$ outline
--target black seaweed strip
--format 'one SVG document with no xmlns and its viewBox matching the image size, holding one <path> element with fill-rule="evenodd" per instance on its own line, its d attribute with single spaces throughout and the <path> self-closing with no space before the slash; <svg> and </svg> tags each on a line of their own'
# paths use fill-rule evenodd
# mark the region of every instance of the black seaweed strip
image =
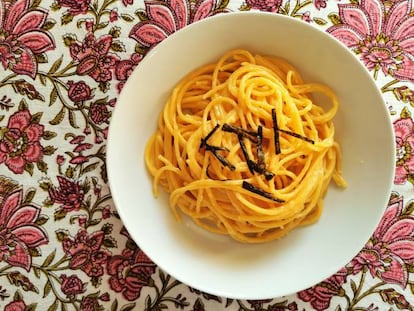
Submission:
<svg viewBox="0 0 414 311">
<path fill-rule="evenodd" d="M 291 136 L 294 137 L 301 139 L 310 143 L 312 144 L 316 143 L 311 139 L 301 135 L 294 132 L 289 131 L 285 130 L 279 129 L 279 131 Z"/>
<path fill-rule="evenodd" d="M 252 142 L 257 143 L 257 134 L 256 132 L 247 130 L 243 128 L 230 125 L 226 123 L 222 125 L 222 130 L 226 132 L 234 133 L 238 135 L 240 134 L 247 138 L 251 140 Z"/>
<path fill-rule="evenodd" d="M 245 189 L 251 192 L 259 195 L 276 202 L 279 203 L 283 203 L 286 201 L 276 198 L 269 193 L 249 183 L 245 181 L 243 181 L 242 186 Z"/>
<path fill-rule="evenodd" d="M 249 159 L 250 163 L 248 161 L 248 165 L 252 167 L 252 169 L 260 174 L 266 175 L 265 176 L 266 180 L 270 180 L 274 177 L 274 173 L 267 171 L 264 164 L 259 164 Z"/>
<path fill-rule="evenodd" d="M 279 154 L 281 153 L 279 135 L 279 130 L 277 120 L 276 111 L 273 107 L 272 112 L 272 118 L 273 124 L 274 138 L 275 150 L 275 154 Z"/>
<path fill-rule="evenodd" d="M 217 130 L 220 126 L 218 123 L 207 135 L 205 138 L 201 139 L 200 147 L 198 148 L 201 148 L 207 145 L 207 141 Z"/>
<path fill-rule="evenodd" d="M 268 171 L 264 171 L 265 179 L 269 181 L 270 180 L 274 177 L 274 173 Z"/>
<path fill-rule="evenodd" d="M 243 135 L 240 133 L 237 134 L 240 146 L 246 161 L 250 172 L 253 174 L 254 174 L 254 170 L 251 164 L 252 162 L 254 163 L 249 157 L 246 147 L 243 140 Z"/>
<path fill-rule="evenodd" d="M 218 153 L 213 149 L 215 151 L 212 151 L 212 152 L 217 159 L 225 166 L 226 166 L 232 171 L 236 170 L 235 169 L 235 166 L 232 164 L 226 159 Z"/>
<path fill-rule="evenodd" d="M 263 138 L 263 129 L 261 125 L 258 126 L 257 139 L 256 150 L 257 152 L 258 162 L 257 162 L 259 166 L 260 166 L 264 165 L 264 161 L 263 144 L 262 146 Z"/>
<path fill-rule="evenodd" d="M 207 141 L 217 130 L 220 126 L 218 123 L 208 134 L 205 138 L 201 139 L 200 147 L 198 148 L 203 148 L 203 147 L 208 151 L 212 152 L 215 157 L 225 166 L 229 168 L 229 169 L 233 171 L 235 170 L 235 166 L 233 165 L 226 159 L 217 152 L 220 151 L 229 151 L 227 148 L 223 147 L 213 146 L 208 144 Z"/>
<path fill-rule="evenodd" d="M 274 176 L 274 174 L 266 170 L 263 148 L 263 128 L 260 124 L 258 127 L 257 138 L 257 143 L 256 147 L 258 160 L 257 163 L 254 163 L 254 170 L 261 174 L 265 175 L 266 180 L 271 180 Z"/>
</svg>

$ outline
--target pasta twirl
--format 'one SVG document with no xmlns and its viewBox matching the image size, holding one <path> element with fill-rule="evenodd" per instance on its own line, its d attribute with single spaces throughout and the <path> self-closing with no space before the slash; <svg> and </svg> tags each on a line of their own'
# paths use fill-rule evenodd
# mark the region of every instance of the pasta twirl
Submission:
<svg viewBox="0 0 414 311">
<path fill-rule="evenodd" d="M 187 75 L 173 90 L 159 118 L 157 130 L 146 146 L 145 161 L 154 183 L 154 195 L 158 195 L 158 185 L 170 194 L 170 206 L 176 218 L 181 220 L 181 213 L 188 215 L 198 225 L 214 233 L 226 234 L 241 242 L 258 243 L 281 238 L 296 227 L 311 224 L 319 220 L 323 207 L 323 197 L 332 178 L 338 186 L 346 187 L 340 171 L 341 155 L 339 145 L 334 139 L 334 126 L 332 120 L 338 110 L 338 102 L 334 93 L 326 86 L 316 83 L 305 83 L 296 69 L 283 59 L 252 54 L 248 51 L 239 49 L 227 52 L 215 63 L 204 66 Z M 321 93 L 327 96 L 332 103 L 329 109 L 325 109 L 311 98 L 313 93 Z"/>
</svg>

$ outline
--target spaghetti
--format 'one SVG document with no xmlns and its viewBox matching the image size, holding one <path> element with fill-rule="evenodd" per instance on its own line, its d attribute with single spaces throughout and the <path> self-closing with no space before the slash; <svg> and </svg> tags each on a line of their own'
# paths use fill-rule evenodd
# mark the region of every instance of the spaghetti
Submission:
<svg viewBox="0 0 414 311">
<path fill-rule="evenodd" d="M 338 186 L 346 187 L 340 168 L 341 156 L 339 145 L 334 139 L 334 126 L 332 120 L 338 110 L 338 102 L 334 93 L 326 86 L 316 83 L 304 83 L 296 69 L 283 59 L 250 54 L 249 50 L 230 50 L 215 63 L 201 67 L 183 78 L 173 90 L 158 120 L 158 128 L 147 144 L 145 154 L 146 165 L 153 178 L 154 196 L 158 195 L 158 185 L 170 194 L 170 206 L 176 218 L 181 219 L 181 212 L 189 216 L 198 225 L 211 232 L 230 235 L 234 239 L 242 242 L 259 243 L 281 238 L 296 227 L 315 223 L 320 217 L 323 207 L 323 199 L 332 178 Z M 321 93 L 328 97 L 333 104 L 326 110 L 311 99 L 312 93 Z"/>
</svg>

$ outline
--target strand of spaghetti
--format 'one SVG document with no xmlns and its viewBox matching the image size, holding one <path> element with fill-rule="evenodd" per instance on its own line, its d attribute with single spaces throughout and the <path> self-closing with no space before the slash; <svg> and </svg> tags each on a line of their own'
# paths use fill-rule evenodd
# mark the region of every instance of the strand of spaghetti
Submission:
<svg viewBox="0 0 414 311">
<path fill-rule="evenodd" d="M 249 62 L 253 62 L 255 61 L 253 56 L 247 51 L 245 50 L 239 49 L 237 50 L 228 51 L 228 52 L 222 56 L 216 64 L 213 74 L 213 81 L 212 88 L 213 88 L 217 85 L 218 77 L 219 72 L 223 70 L 224 69 L 222 69 L 226 61 L 230 60 L 234 60 L 239 62 L 240 64 L 240 60 L 247 59 L 245 60 Z"/>
<path fill-rule="evenodd" d="M 250 192 L 241 188 L 240 182 L 236 181 L 235 182 L 231 181 L 218 181 L 206 179 L 202 180 L 197 180 L 192 182 L 192 183 L 179 188 L 171 192 L 170 197 L 170 206 L 177 206 L 177 203 L 181 195 L 182 197 L 186 192 L 201 188 L 207 189 L 208 188 L 213 188 L 230 190 L 234 190 L 236 185 L 237 192 L 244 194 L 243 199 L 246 197 L 253 197 L 268 202 L 272 200 L 263 198 L 256 194 Z M 277 215 L 283 213 L 283 210 L 286 205 L 280 208 L 271 210 L 263 208 L 250 204 L 249 208 L 254 211 L 269 215 Z"/>
</svg>

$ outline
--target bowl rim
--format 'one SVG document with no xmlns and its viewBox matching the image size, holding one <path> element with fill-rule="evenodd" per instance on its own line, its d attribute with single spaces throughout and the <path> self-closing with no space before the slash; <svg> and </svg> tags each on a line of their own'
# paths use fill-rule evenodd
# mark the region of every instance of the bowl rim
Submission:
<svg viewBox="0 0 414 311">
<path fill-rule="evenodd" d="M 255 16 L 259 18 L 266 16 L 276 19 L 285 19 L 294 24 L 301 24 L 301 27 L 307 27 L 319 33 L 323 40 L 328 40 L 341 47 L 343 52 L 356 59 L 368 78 L 375 87 L 378 97 L 381 101 L 378 105 L 385 107 L 385 100 L 377 85 L 360 59 L 348 48 L 336 38 L 317 27 L 292 17 L 275 13 L 250 11 L 251 12 L 236 12 L 222 13 L 196 21 L 173 33 L 166 38 L 149 51 L 134 70 L 131 76 L 140 71 L 140 66 L 151 61 L 153 56 L 157 54 L 159 49 L 189 32 L 191 32 L 201 25 L 210 23 L 214 20 L 221 19 L 233 18 L 237 19 L 241 16 L 246 15 Z M 124 209 L 118 204 L 118 196 L 121 195 L 113 182 L 113 168 L 111 163 L 115 160 L 113 154 L 113 135 L 110 134 L 114 132 L 114 122 L 110 122 L 107 143 L 107 152 L 106 163 L 107 167 L 108 181 L 114 204 L 119 214 L 124 225 L 130 233 L 132 238 L 140 248 L 140 241 L 134 237 L 133 230 L 129 230 L 130 222 L 123 222 L 128 216 Z M 267 294 L 262 296 L 258 295 L 253 296 L 228 294 L 201 287 L 190 280 L 183 280 L 184 283 L 205 292 L 220 296 L 237 299 L 258 299 L 275 298 Z M 393 161 L 389 168 L 393 173 L 388 182 L 387 188 L 388 190 L 387 196 L 391 193 L 393 185 L 393 178 L 395 170 L 395 152 L 393 152 Z M 162 263 L 157 262 L 151 258 L 151 253 L 147 256 L 161 269 L 180 281 L 182 279 L 176 275 L 175 271 L 168 271 Z M 131 79 L 127 79 L 123 89 L 119 95 L 118 102 L 123 101 L 126 91 L 131 88 Z M 394 135 L 390 114 L 386 113 L 388 121 L 388 129 Z M 112 114 L 111 121 L 117 117 L 118 103 Z M 395 139 L 390 142 L 393 151 L 395 149 Z M 285 292 L 277 296 L 282 296 L 295 293 L 293 292 Z M 378 225 L 383 213 L 376 221 Z M 383 207 L 386 208 L 386 201 Z M 308 284 L 309 287 L 315 284 Z M 358 254 L 352 254 L 353 257 Z M 145 252 L 147 250 L 141 249 Z M 342 267 L 335 267 L 339 269 Z"/>
</svg>

